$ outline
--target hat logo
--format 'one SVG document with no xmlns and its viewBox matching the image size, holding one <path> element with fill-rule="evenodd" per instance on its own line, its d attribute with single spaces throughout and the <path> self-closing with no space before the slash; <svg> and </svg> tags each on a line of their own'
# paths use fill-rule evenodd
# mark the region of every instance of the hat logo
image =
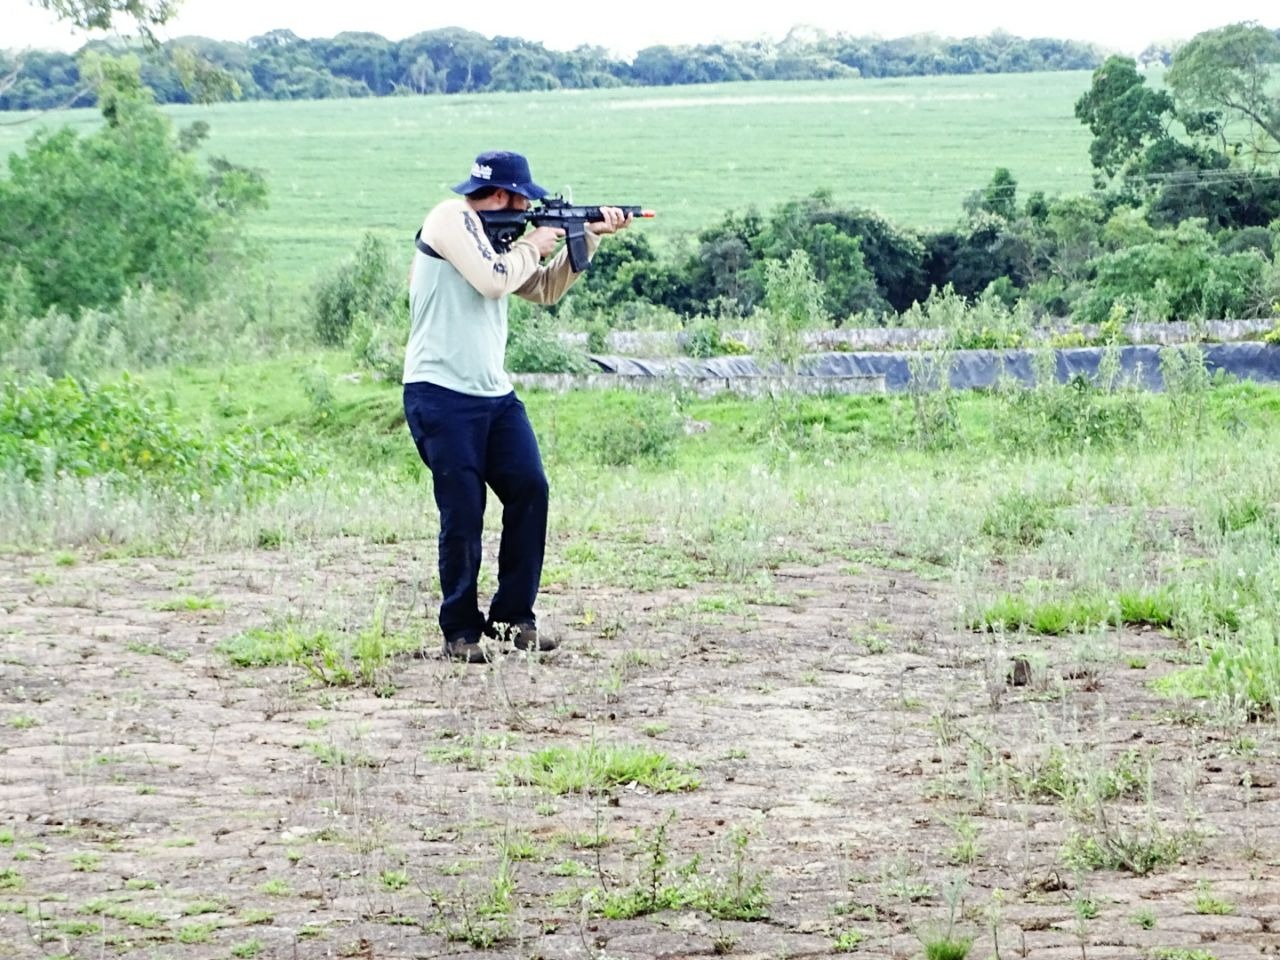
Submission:
<svg viewBox="0 0 1280 960">
<path fill-rule="evenodd" d="M 473 165 L 471 172 L 472 177 L 479 179 L 488 180 L 492 178 L 492 167 L 487 165 L 477 163 Z"/>
</svg>

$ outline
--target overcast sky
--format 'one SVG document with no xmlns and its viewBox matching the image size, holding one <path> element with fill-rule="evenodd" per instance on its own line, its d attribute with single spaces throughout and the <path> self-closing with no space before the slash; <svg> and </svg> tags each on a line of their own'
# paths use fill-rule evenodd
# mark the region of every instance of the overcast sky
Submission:
<svg viewBox="0 0 1280 960">
<path fill-rule="evenodd" d="M 1151 42 L 1186 39 L 1205 29 L 1245 20 L 1255 20 L 1273 29 L 1280 26 L 1276 0 L 1220 0 L 1210 3 L 1163 3 L 1155 6 L 1115 0 L 1070 0 L 1048 3 L 1031 0 L 903 0 L 860 3 L 855 0 L 785 0 L 769 3 L 701 4 L 687 0 L 646 0 L 635 7 L 597 0 L 574 3 L 543 3 L 536 0 L 485 0 L 462 4 L 425 0 L 361 0 L 351 3 L 316 0 L 184 0 L 178 17 L 160 33 L 167 38 L 190 34 L 239 42 L 275 28 L 287 28 L 304 37 L 328 37 L 345 30 L 376 32 L 394 41 L 424 30 L 456 25 L 490 36 L 501 34 L 540 42 L 552 49 L 568 49 L 584 43 L 599 45 L 628 59 L 643 46 L 780 38 L 794 25 L 811 25 L 826 32 L 891 37 L 927 32 L 948 36 L 985 35 L 999 28 L 1023 37 L 1039 36 L 1092 41 L 1116 51 L 1134 54 Z M 73 50 L 83 43 L 28 0 L 0 0 L 0 49 L 36 46 Z"/>
</svg>

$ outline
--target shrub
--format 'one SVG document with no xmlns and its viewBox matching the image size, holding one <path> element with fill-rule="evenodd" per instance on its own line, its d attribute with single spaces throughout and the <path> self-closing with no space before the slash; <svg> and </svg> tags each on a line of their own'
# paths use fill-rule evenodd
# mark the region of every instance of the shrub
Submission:
<svg viewBox="0 0 1280 960">
<path fill-rule="evenodd" d="M 324 345 L 339 346 L 346 345 L 358 315 L 364 314 L 369 324 L 375 327 L 388 323 L 407 324 L 408 296 L 404 278 L 392 267 L 385 242 L 371 233 L 366 233 L 354 253 L 317 284 L 313 291 L 311 312 L 317 337 Z"/>
<path fill-rule="evenodd" d="M 1129 243 L 1092 261 L 1097 277 L 1091 290 L 1074 306 L 1074 319 L 1097 324 L 1104 321 L 1118 303 L 1133 316 L 1156 321 L 1252 316 L 1261 307 L 1252 292 L 1264 287 L 1269 261 L 1255 249 L 1224 255 L 1200 220 L 1186 220 L 1171 230 L 1162 230 L 1147 242 Z"/>
<path fill-rule="evenodd" d="M 692 358 L 703 359 L 725 355 L 744 355 L 750 353 L 750 348 L 740 340 L 725 336 L 722 326 L 722 320 L 714 317 L 698 316 L 686 328 L 686 334 L 680 339 L 683 352 Z"/>
<path fill-rule="evenodd" d="M 22 150 L 9 157 L 9 176 L 0 178 L 0 277 L 22 266 L 27 276 L 27 309 L 40 314 L 52 307 L 73 317 L 90 308 L 109 308 L 142 284 L 178 294 L 187 304 L 206 300 L 228 274 L 228 263 L 241 259 L 244 249 L 237 222 L 245 210 L 264 205 L 266 190 L 261 176 L 218 159 L 202 170 L 192 150 L 207 130 L 203 127 L 179 137 L 140 79 L 139 61 L 131 56 L 117 60 L 90 53 L 81 71 L 101 76 L 98 96 L 104 123 L 83 138 L 71 127 L 35 133 Z"/>
<path fill-rule="evenodd" d="M 1030 336 L 1032 324 L 1032 307 L 1028 304 L 1020 304 L 1013 308 L 1006 305 L 998 286 L 972 301 L 957 293 L 950 284 L 940 290 L 934 290 L 924 304 L 915 304 L 902 317 L 902 326 L 940 329 L 947 332 L 949 346 L 953 349 L 1005 349 L 1023 346 Z"/>
<path fill-rule="evenodd" d="M 353 357 L 359 365 L 372 371 L 379 377 L 390 380 L 399 380 L 404 369 L 407 326 L 403 317 L 390 319 L 385 316 L 373 316 L 361 310 L 353 318 L 350 333 L 350 345 Z"/>
<path fill-rule="evenodd" d="M 1001 382 L 997 392 L 999 400 L 995 416 L 996 434 L 1010 450 L 1074 449 L 1084 444 L 1104 447 L 1133 441 L 1144 433 L 1146 425 L 1141 396 L 1136 389 L 1118 388 L 1119 360 L 1117 348 L 1113 345 L 1103 354 L 1097 384 L 1080 374 L 1063 385 L 1056 378 L 1056 353 L 1052 350 L 1043 350 L 1032 360 L 1037 382 L 1031 388 L 1009 381 Z"/>
<path fill-rule="evenodd" d="M 0 338 L 0 363 L 19 371 L 43 373 L 51 377 L 93 378 L 107 371 L 143 368 L 178 362 L 197 362 L 215 357 L 224 361 L 238 340 L 254 340 L 266 330 L 254 322 L 252 305 L 223 298 L 197 305 L 186 304 L 176 294 L 145 286 L 128 290 L 114 307 L 86 309 L 77 317 L 55 307 L 15 322 L 8 339 Z M 286 332 L 278 327 L 269 331 L 276 335 Z"/>
<path fill-rule="evenodd" d="M 104 477 L 131 483 L 154 482 L 187 494 L 232 484 L 254 491 L 289 482 L 309 472 L 309 457 L 294 443 L 271 431 L 247 427 L 215 439 L 182 427 L 134 381 L 126 377 L 117 383 L 100 386 L 83 385 L 68 379 L 5 383 L 0 392 L 0 472 L 14 472 L 34 482 L 57 476 Z"/>
<path fill-rule="evenodd" d="M 910 377 L 908 385 L 912 417 L 907 431 L 921 449 L 947 449 L 959 441 L 958 395 L 949 383 L 955 355 L 949 348 L 939 348 L 914 352 L 907 358 Z"/>
<path fill-rule="evenodd" d="M 560 337 L 553 318 L 546 311 L 536 309 L 524 301 L 512 299 L 509 312 L 509 329 L 505 361 L 507 369 L 514 373 L 581 373 L 591 368 L 582 349 L 566 344 Z"/>
<path fill-rule="evenodd" d="M 584 438 L 590 454 L 598 463 L 607 466 L 626 466 L 639 463 L 666 464 L 674 459 L 677 441 L 681 433 L 681 421 L 672 398 L 664 394 L 645 394 L 621 398 L 627 402 L 627 407 L 619 417 L 602 417 L 596 428 Z"/>
<path fill-rule="evenodd" d="M 815 275 L 809 256 L 804 250 L 794 249 L 785 262 L 768 259 L 765 263 L 765 307 L 755 314 L 762 326 L 762 344 L 757 352 L 763 359 L 778 362 L 787 372 L 793 372 L 806 349 L 803 336 L 805 330 L 826 325 L 829 319 L 824 306 L 824 288 Z"/>
</svg>

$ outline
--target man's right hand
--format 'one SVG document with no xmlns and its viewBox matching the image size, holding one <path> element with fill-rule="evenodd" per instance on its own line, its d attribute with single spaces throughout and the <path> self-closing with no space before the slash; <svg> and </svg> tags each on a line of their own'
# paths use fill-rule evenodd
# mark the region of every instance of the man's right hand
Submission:
<svg viewBox="0 0 1280 960">
<path fill-rule="evenodd" d="M 564 229 L 552 227 L 537 227 L 524 235 L 523 239 L 533 243 L 539 252 L 540 258 L 545 258 L 553 252 L 558 242 L 564 235 Z"/>
</svg>

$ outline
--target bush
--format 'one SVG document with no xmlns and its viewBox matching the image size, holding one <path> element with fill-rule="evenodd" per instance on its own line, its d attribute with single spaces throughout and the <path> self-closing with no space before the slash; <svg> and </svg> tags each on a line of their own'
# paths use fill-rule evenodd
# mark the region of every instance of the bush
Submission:
<svg viewBox="0 0 1280 960">
<path fill-rule="evenodd" d="M 408 314 L 408 294 L 404 278 L 392 266 L 385 242 L 371 233 L 366 233 L 354 253 L 317 284 L 313 291 L 311 313 L 316 334 L 321 343 L 330 346 L 343 346 L 347 344 L 357 316 L 363 314 L 367 325 L 374 329 L 395 324 L 406 327 Z"/>
<path fill-rule="evenodd" d="M 668 464 L 674 459 L 677 441 L 681 433 L 682 422 L 672 397 L 664 394 L 645 394 L 623 398 L 629 403 L 627 408 L 619 417 L 603 417 L 597 427 L 585 437 L 589 452 L 596 461 L 605 466 L 627 466 L 639 463 Z"/>
<path fill-rule="evenodd" d="M 284 339 L 296 333 L 294 316 L 260 309 L 260 293 L 247 283 L 240 290 L 203 304 L 187 305 L 175 294 L 147 286 L 126 291 L 120 302 L 110 309 L 87 309 L 77 318 L 58 308 L 13 320 L 6 334 L 2 303 L 0 307 L 0 367 L 54 377 L 97 378 L 104 372 L 186 362 L 225 361 L 236 351 L 251 352 L 268 340 L 278 350 Z"/>
<path fill-rule="evenodd" d="M 1153 321 L 1211 319 L 1252 316 L 1265 306 L 1255 292 L 1266 287 L 1269 263 L 1255 248 L 1223 256 L 1215 240 L 1204 228 L 1203 221 L 1185 220 L 1174 229 L 1160 231 L 1149 241 L 1128 244 L 1093 261 L 1097 279 L 1091 289 L 1074 307 L 1073 318 L 1086 323 L 1104 322 L 1119 304 L 1135 319 Z"/>
<path fill-rule="evenodd" d="M 1036 385 L 1028 388 L 1011 382 L 1001 383 L 996 418 L 996 434 L 1011 451 L 1076 449 L 1081 445 L 1110 446 L 1135 440 L 1143 433 L 1146 425 L 1141 396 L 1133 389 L 1118 389 L 1119 361 L 1116 348 L 1111 347 L 1104 356 L 1097 384 L 1080 375 L 1061 385 L 1055 377 L 1056 357 L 1053 350 L 1042 351 L 1035 359 Z"/>
<path fill-rule="evenodd" d="M 202 171 L 192 151 L 207 129 L 179 137 L 140 79 L 137 58 L 114 60 L 92 54 L 84 72 L 103 75 L 98 94 L 104 123 L 84 138 L 69 126 L 52 133 L 40 131 L 8 159 L 9 176 L 0 178 L 0 276 L 10 277 L 18 266 L 26 273 L 25 313 L 41 314 L 52 307 L 74 318 L 90 308 L 110 309 L 131 291 L 145 285 L 176 294 L 187 304 L 205 301 L 226 279 L 229 264 L 241 260 L 244 250 L 237 223 L 244 211 L 264 204 L 266 187 L 260 176 L 219 159 Z"/>
<path fill-rule="evenodd" d="M 809 256 L 804 250 L 794 249 L 785 261 L 769 260 L 765 262 L 765 307 L 756 311 L 755 318 L 761 325 L 761 344 L 757 351 L 762 360 L 779 363 L 786 372 L 794 372 L 800 359 L 806 350 L 804 331 L 827 325 L 829 318 L 824 306 L 824 291 L 814 272 Z"/>
<path fill-rule="evenodd" d="M 726 336 L 722 328 L 722 320 L 714 317 L 698 316 L 686 328 L 685 334 L 681 339 L 681 349 L 687 356 L 697 359 L 707 359 L 713 357 L 727 355 L 747 355 L 751 349 L 741 340 Z"/>
<path fill-rule="evenodd" d="M 1011 309 L 1004 302 L 998 286 L 971 302 L 948 285 L 940 291 L 934 290 L 923 305 L 915 304 L 902 318 L 903 327 L 934 328 L 946 331 L 950 349 L 1004 349 L 1024 346 L 1030 336 L 1032 325 L 1032 307 L 1028 304 L 1019 304 Z"/>
<path fill-rule="evenodd" d="M 0 472 L 16 473 L 33 482 L 60 476 L 108 478 L 128 483 L 154 483 L 186 494 L 232 485 L 255 491 L 284 484 L 310 473 L 310 458 L 294 443 L 272 431 L 247 427 L 215 439 L 182 427 L 134 381 L 126 377 L 116 383 L 101 386 L 83 385 L 69 378 L 5 383 L 0 391 Z"/>
<path fill-rule="evenodd" d="M 590 369 L 590 364 L 582 350 L 566 344 L 560 337 L 553 320 L 546 311 L 536 309 L 525 301 L 513 299 L 510 304 L 508 341 L 506 351 L 506 369 L 514 373 L 580 373 Z"/>
<path fill-rule="evenodd" d="M 397 380 L 402 376 L 405 362 L 405 346 L 407 334 L 407 323 L 403 317 L 390 320 L 360 311 L 353 318 L 350 333 L 352 355 L 359 365 L 370 370 L 382 379 Z"/>
</svg>

